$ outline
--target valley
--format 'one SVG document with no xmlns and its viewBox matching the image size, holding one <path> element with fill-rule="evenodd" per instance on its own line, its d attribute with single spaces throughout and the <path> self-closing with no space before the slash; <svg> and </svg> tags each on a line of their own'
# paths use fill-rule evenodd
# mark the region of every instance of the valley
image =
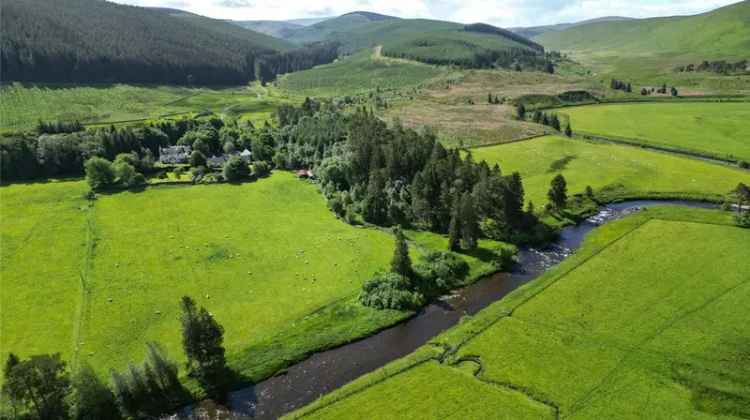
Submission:
<svg viewBox="0 0 750 420">
<path fill-rule="evenodd" d="M 550 25 L 503 27 L 421 14 L 357 11 L 277 21 L 239 12 L 261 6 L 234 3 L 232 20 L 165 7 L 141 7 L 91 0 L 9 0 L 2 13 L 2 76 L 0 94 L 0 355 L 5 363 L 0 383 L 0 420 L 307 418 L 335 419 L 536 418 L 745 418 L 750 416 L 750 332 L 746 324 L 750 266 L 750 89 L 749 0 L 687 15 L 634 18 L 608 16 Z"/>
</svg>

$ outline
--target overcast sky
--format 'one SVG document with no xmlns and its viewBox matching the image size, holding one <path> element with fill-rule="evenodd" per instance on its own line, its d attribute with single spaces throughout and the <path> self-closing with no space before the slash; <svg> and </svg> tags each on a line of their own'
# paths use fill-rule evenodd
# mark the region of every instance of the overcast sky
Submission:
<svg viewBox="0 0 750 420">
<path fill-rule="evenodd" d="M 156 6 L 177 8 L 216 18 L 240 20 L 282 20 L 298 18 L 333 16 L 357 10 L 370 11 L 407 18 L 415 17 L 447 20 L 466 23 L 483 22 L 505 27 L 545 25 L 554 23 L 571 22 L 606 16 L 650 17 L 657 16 L 695 14 L 737 2 L 737 0 L 114 0 L 119 3 L 143 6 Z"/>
</svg>

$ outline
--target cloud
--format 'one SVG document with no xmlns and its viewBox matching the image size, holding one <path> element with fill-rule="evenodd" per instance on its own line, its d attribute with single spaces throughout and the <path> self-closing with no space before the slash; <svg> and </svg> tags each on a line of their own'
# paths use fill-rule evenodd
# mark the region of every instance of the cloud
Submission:
<svg viewBox="0 0 750 420">
<path fill-rule="evenodd" d="M 336 13 L 333 8 L 330 7 L 326 7 L 318 10 L 313 10 L 308 12 L 310 17 L 327 17 L 334 16 Z"/>
<path fill-rule="evenodd" d="M 253 7 L 253 3 L 249 0 L 221 0 L 216 2 L 216 6 L 227 8 L 248 8 Z"/>
<path fill-rule="evenodd" d="M 220 19 L 252 20 L 257 19 L 281 20 L 310 17 L 333 16 L 357 10 L 363 10 L 409 18 L 422 18 L 448 20 L 466 23 L 483 22 L 505 27 L 545 25 L 566 22 L 573 22 L 606 16 L 648 17 L 674 15 L 696 14 L 737 2 L 737 0 L 377 0 L 184 0 L 113 0 L 120 3 L 148 6 L 165 6 L 171 2 L 179 2 L 185 5 L 178 7 L 191 12 Z"/>
</svg>

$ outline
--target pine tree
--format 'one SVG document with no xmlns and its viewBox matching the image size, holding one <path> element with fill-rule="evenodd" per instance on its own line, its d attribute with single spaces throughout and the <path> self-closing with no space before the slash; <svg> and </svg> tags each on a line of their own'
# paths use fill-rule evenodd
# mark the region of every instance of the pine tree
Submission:
<svg viewBox="0 0 750 420">
<path fill-rule="evenodd" d="M 565 135 L 570 138 L 571 136 L 572 138 L 572 131 L 570 123 L 568 123 L 565 129 Z"/>
<path fill-rule="evenodd" d="M 519 103 L 516 108 L 516 113 L 519 120 L 525 120 L 526 112 L 525 106 L 521 103 Z"/>
<path fill-rule="evenodd" d="M 488 93 L 488 103 L 490 104 L 494 104 L 494 102 L 493 97 L 491 93 Z"/>
<path fill-rule="evenodd" d="M 382 224 L 386 221 L 387 215 L 387 198 L 385 194 L 385 178 L 381 170 L 376 170 L 371 173 L 368 184 L 365 198 L 363 204 L 363 215 L 365 220 L 370 223 L 377 224 Z"/>
<path fill-rule="evenodd" d="M 73 392 L 71 397 L 72 403 L 72 418 L 76 420 L 117 420 L 122 419 L 122 415 L 120 414 L 115 396 L 109 388 L 102 382 L 89 365 L 84 363 L 73 379 L 72 383 L 73 387 Z"/>
<path fill-rule="evenodd" d="M 524 192 L 521 175 L 518 172 L 514 172 L 506 181 L 506 190 L 503 195 L 504 201 L 505 220 L 512 226 L 517 227 L 520 225 L 522 217 L 524 200 Z"/>
<path fill-rule="evenodd" d="M 391 272 L 398 274 L 406 278 L 412 278 L 412 269 L 411 260 L 409 254 L 408 244 L 404 235 L 400 228 L 394 228 L 395 244 L 395 248 L 391 264 Z"/>
<path fill-rule="evenodd" d="M 559 174 L 551 181 L 551 186 L 548 193 L 548 197 L 551 203 L 555 209 L 560 209 L 564 208 L 567 202 L 567 183 L 563 175 Z"/>
<path fill-rule="evenodd" d="M 453 208 L 451 216 L 451 220 L 449 226 L 449 250 L 455 252 L 459 251 L 461 247 L 461 226 L 459 212 L 459 207 L 457 202 Z"/>
<path fill-rule="evenodd" d="M 560 131 L 561 127 L 560 121 L 557 115 L 555 114 L 553 114 L 550 120 L 550 124 L 555 130 Z"/>
<path fill-rule="evenodd" d="M 460 216 L 461 222 L 461 230 L 462 244 L 465 249 L 472 250 L 477 247 L 479 233 L 478 218 L 473 197 L 470 193 L 466 192 L 461 196 L 461 212 Z"/>
<path fill-rule="evenodd" d="M 183 345 L 188 361 L 189 374 L 197 379 L 208 396 L 221 401 L 226 396 L 228 371 L 225 358 L 225 350 L 223 346 L 223 328 L 203 306 L 197 310 L 192 299 L 188 297 L 183 297 L 182 304 Z"/>
</svg>

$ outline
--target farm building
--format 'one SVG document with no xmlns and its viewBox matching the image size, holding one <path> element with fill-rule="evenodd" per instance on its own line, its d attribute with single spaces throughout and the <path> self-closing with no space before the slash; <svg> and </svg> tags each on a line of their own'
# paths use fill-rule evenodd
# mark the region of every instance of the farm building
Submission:
<svg viewBox="0 0 750 420">
<path fill-rule="evenodd" d="M 189 159 L 191 152 L 191 146 L 170 146 L 168 147 L 159 147 L 159 161 L 164 164 L 179 164 L 186 163 Z"/>
<path fill-rule="evenodd" d="M 228 159 L 228 155 L 221 155 L 219 156 L 212 156 L 206 159 L 206 163 L 209 168 L 221 168 L 225 164 Z"/>
<path fill-rule="evenodd" d="M 314 173 L 310 170 L 303 169 L 297 171 L 297 177 L 301 179 L 314 179 Z"/>
</svg>

